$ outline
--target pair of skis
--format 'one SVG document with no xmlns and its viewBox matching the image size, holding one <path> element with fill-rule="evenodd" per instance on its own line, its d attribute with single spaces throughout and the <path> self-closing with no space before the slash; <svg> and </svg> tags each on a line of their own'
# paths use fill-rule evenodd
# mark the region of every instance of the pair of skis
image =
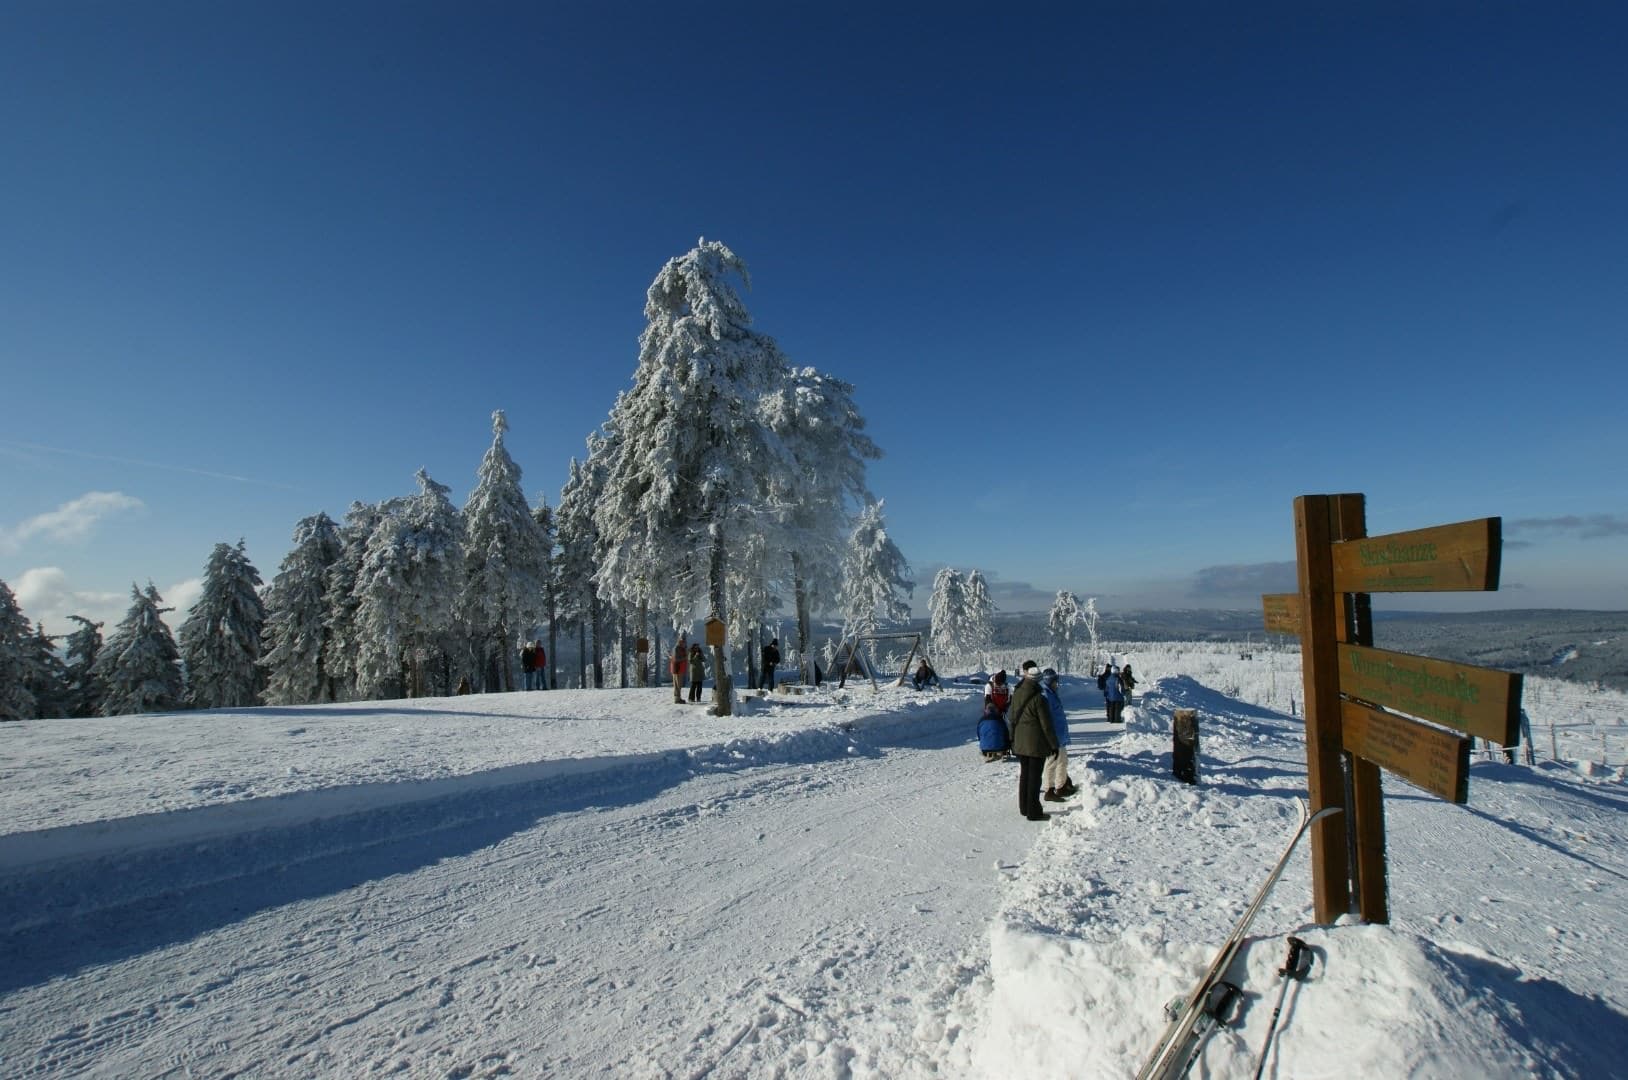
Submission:
<svg viewBox="0 0 1628 1080">
<path fill-rule="evenodd" d="M 1328 807 L 1312 815 L 1305 800 L 1300 799 L 1298 825 L 1278 860 L 1201 980 L 1188 995 L 1174 1005 L 1170 1022 L 1152 1053 L 1136 1074 L 1137 1080 L 1174 1080 L 1186 1074 L 1202 1049 L 1208 1035 L 1230 1004 L 1238 990 L 1222 980 L 1240 950 L 1251 925 L 1285 868 L 1298 843 L 1313 823 L 1340 811 L 1340 807 Z"/>
</svg>

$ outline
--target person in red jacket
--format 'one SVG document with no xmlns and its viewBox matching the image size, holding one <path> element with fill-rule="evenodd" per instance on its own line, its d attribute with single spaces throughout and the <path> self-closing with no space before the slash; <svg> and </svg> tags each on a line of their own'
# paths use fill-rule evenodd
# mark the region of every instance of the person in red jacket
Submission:
<svg viewBox="0 0 1628 1080">
<path fill-rule="evenodd" d="M 687 668 L 688 650 L 685 637 L 681 635 L 676 644 L 669 663 L 669 671 L 673 681 L 674 702 L 680 704 L 684 703 L 683 690 Z"/>
</svg>

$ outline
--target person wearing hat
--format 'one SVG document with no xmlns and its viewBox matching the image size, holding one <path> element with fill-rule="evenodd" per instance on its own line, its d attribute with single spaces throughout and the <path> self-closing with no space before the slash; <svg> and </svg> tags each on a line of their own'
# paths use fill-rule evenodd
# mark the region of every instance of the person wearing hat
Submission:
<svg viewBox="0 0 1628 1080">
<path fill-rule="evenodd" d="M 1104 693 L 1108 723 L 1123 723 L 1124 690 L 1118 666 L 1112 665 L 1104 681 Z"/>
<path fill-rule="evenodd" d="M 1059 745 L 1051 714 L 1040 684 L 1040 667 L 1031 659 L 1022 665 L 1022 680 L 1013 695 L 1011 704 L 1012 748 L 1020 763 L 1019 788 L 1019 809 L 1025 818 L 1034 821 L 1048 820 L 1050 816 L 1041 806 L 1041 785 L 1045 760 L 1058 752 Z"/>
<path fill-rule="evenodd" d="M 1067 746 L 1070 740 L 1068 722 L 1057 690 L 1059 679 L 1058 673 L 1048 666 L 1041 674 L 1040 685 L 1050 712 L 1057 741 L 1057 748 L 1054 754 L 1046 759 L 1043 773 L 1045 788 L 1044 801 L 1062 801 L 1078 791 L 1067 773 Z"/>
</svg>

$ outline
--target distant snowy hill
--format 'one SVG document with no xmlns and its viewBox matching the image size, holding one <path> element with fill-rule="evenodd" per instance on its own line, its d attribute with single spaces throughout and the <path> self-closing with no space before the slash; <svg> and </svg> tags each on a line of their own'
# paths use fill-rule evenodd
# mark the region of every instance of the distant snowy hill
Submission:
<svg viewBox="0 0 1628 1080">
<path fill-rule="evenodd" d="M 1123 730 L 1105 725 L 1094 681 L 1065 677 L 1077 795 L 1040 824 L 1017 815 L 1014 764 L 984 762 L 973 744 L 978 691 L 962 682 L 935 693 L 861 686 L 746 698 L 732 718 L 673 703 L 667 689 L 545 692 L 8 724 L 0 754 L 0 1076 L 974 1077 L 1131 1075 L 1159 1035 L 1164 1004 L 1193 985 L 1282 847 L 1306 782 L 1295 654 L 1190 643 L 1125 647 L 1143 682 Z M 1465 808 L 1386 779 L 1392 925 L 1311 925 L 1307 851 L 1297 852 L 1230 975 L 1244 990 L 1235 1022 L 1211 1038 L 1193 1076 L 1252 1077 L 1279 993 L 1287 935 L 1303 937 L 1315 954 L 1308 980 L 1289 986 L 1263 1074 L 1270 1077 L 1600 1077 L 1620 1074 L 1628 1053 L 1628 810 L 1623 731 L 1576 728 L 1579 706 L 1622 717 L 1623 695 L 1536 679 L 1527 696 L 1539 756 L 1535 767 L 1476 757 Z M 1201 715 L 1200 784 L 1170 777 L 1170 715 L 1179 707 Z"/>
</svg>

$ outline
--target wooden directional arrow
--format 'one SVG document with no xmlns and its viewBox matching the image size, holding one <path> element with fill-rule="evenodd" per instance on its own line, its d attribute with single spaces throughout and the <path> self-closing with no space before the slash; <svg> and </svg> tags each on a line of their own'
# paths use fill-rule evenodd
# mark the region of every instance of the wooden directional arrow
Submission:
<svg viewBox="0 0 1628 1080">
<path fill-rule="evenodd" d="M 1494 517 L 1411 531 L 1333 543 L 1334 591 L 1350 593 L 1441 591 L 1490 591 L 1498 589 L 1501 549 L 1501 518 Z"/>
</svg>

